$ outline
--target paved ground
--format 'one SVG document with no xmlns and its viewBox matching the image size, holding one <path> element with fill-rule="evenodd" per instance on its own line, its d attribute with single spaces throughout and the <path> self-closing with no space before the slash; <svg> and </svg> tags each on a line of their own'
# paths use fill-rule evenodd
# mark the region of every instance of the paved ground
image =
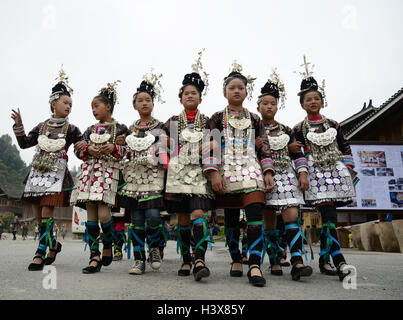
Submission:
<svg viewBox="0 0 403 320">
<path fill-rule="evenodd" d="M 176 273 L 180 265 L 179 259 L 176 253 L 176 242 L 168 241 L 162 268 L 158 271 L 154 271 L 147 265 L 146 273 L 141 276 L 128 275 L 128 271 L 132 263 L 125 258 L 119 262 L 113 262 L 109 267 L 103 267 L 100 273 L 89 275 L 82 274 L 81 269 L 87 265 L 89 251 L 83 252 L 84 244 L 77 240 L 63 240 L 63 250 L 54 264 L 56 272 L 56 289 L 44 289 L 51 283 L 45 278 L 51 276 L 41 272 L 31 272 L 26 269 L 38 244 L 32 238 L 24 241 L 0 240 L 0 300 L 9 299 L 121 299 L 212 299 L 216 300 L 285 299 L 403 299 L 403 254 L 391 253 L 364 252 L 353 249 L 343 249 L 347 261 L 357 267 L 357 290 L 346 290 L 337 277 L 331 277 L 320 274 L 317 262 L 318 247 L 314 246 L 315 260 L 308 263 L 314 268 L 314 274 L 309 278 L 299 282 L 292 281 L 289 274 L 290 268 L 283 268 L 285 274 L 281 277 L 271 276 L 268 272 L 268 261 L 266 257 L 263 267 L 268 286 L 261 288 L 255 288 L 248 284 L 245 265 L 243 278 L 230 278 L 229 273 L 230 266 L 229 256 L 223 242 L 217 242 L 213 250 L 207 253 L 208 266 L 211 271 L 211 277 L 196 283 L 192 277 L 178 277 Z"/>
</svg>

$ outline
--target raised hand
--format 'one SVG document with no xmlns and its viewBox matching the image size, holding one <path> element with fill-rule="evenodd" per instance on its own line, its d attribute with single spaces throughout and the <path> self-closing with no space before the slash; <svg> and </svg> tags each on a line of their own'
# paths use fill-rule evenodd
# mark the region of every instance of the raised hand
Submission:
<svg viewBox="0 0 403 320">
<path fill-rule="evenodd" d="M 11 117 L 14 121 L 16 126 L 18 127 L 22 126 L 22 120 L 21 115 L 19 107 L 17 110 L 19 111 L 14 111 L 16 110 L 12 109 L 12 113 Z"/>
</svg>

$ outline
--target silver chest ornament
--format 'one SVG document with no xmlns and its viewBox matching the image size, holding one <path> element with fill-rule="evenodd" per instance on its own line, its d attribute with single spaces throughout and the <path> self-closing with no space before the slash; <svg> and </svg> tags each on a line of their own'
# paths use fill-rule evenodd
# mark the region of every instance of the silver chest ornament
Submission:
<svg viewBox="0 0 403 320">
<path fill-rule="evenodd" d="M 93 133 L 91 134 L 90 135 L 90 139 L 93 143 L 98 144 L 103 144 L 110 140 L 111 135 L 108 133 L 101 134 Z"/>
<path fill-rule="evenodd" d="M 325 131 L 325 132 L 321 133 L 317 133 L 313 131 L 316 129 L 311 129 L 306 135 L 306 136 L 308 140 L 316 145 L 321 146 L 327 146 L 334 142 L 336 138 L 337 134 L 337 130 L 334 128 L 330 128 Z"/>
<path fill-rule="evenodd" d="M 38 138 L 38 144 L 41 150 L 43 150 L 47 152 L 56 152 L 61 150 L 66 144 L 66 140 L 63 138 L 55 139 L 51 139 L 49 138 L 45 135 L 40 135 Z"/>
<path fill-rule="evenodd" d="M 284 149 L 287 146 L 290 139 L 289 135 L 288 135 L 284 133 L 278 136 L 268 136 L 269 141 L 270 145 L 270 148 L 275 151 Z"/>
</svg>

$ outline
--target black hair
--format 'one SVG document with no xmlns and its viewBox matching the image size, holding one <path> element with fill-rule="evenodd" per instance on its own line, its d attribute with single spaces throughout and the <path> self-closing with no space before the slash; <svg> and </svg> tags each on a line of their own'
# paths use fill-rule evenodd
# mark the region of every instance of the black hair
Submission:
<svg viewBox="0 0 403 320">
<path fill-rule="evenodd" d="M 111 109 L 111 114 L 113 113 L 114 107 L 114 103 L 115 93 L 106 88 L 103 88 L 100 93 L 100 94 L 94 97 L 94 99 L 100 99 L 104 104 L 109 105 L 110 105 Z"/>
<path fill-rule="evenodd" d="M 143 80 L 140 85 L 136 92 L 133 96 L 133 103 L 134 105 L 138 94 L 142 92 L 148 93 L 151 97 L 153 103 L 154 101 L 155 93 L 154 89 L 154 85 L 144 80 Z"/>
<path fill-rule="evenodd" d="M 199 93 L 200 98 L 205 87 L 205 84 L 201 77 L 198 73 L 194 72 L 193 73 L 187 74 L 185 75 L 183 80 L 182 82 L 182 86 L 180 90 L 178 95 L 181 100 L 183 93 L 183 92 L 187 86 L 191 85 L 195 87 Z"/>
<path fill-rule="evenodd" d="M 228 76 L 224 78 L 224 89 L 232 79 L 237 78 L 241 80 L 245 85 L 246 86 L 248 82 L 247 78 L 245 76 L 238 72 L 231 72 Z"/>
<path fill-rule="evenodd" d="M 58 82 L 52 89 L 52 95 L 56 93 L 58 93 L 59 97 L 56 99 L 51 101 L 56 101 L 62 96 L 66 96 L 71 97 L 71 95 L 66 86 L 61 82 Z M 54 110 L 52 107 L 51 103 L 50 104 L 50 108 L 51 112 L 54 112 Z"/>
</svg>

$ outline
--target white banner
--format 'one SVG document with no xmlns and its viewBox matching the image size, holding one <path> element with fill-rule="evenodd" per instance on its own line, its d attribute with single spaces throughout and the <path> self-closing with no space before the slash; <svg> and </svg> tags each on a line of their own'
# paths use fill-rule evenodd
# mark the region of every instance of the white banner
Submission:
<svg viewBox="0 0 403 320">
<path fill-rule="evenodd" d="M 84 209 L 74 206 L 73 205 L 72 224 L 72 233 L 85 233 L 85 224 L 87 220 L 87 211 Z"/>
<path fill-rule="evenodd" d="M 357 197 L 355 199 L 354 203 L 348 206 L 349 209 L 374 210 L 403 210 L 403 145 L 351 145 L 351 148 L 355 164 L 354 170 L 358 172 L 358 176 L 360 180 L 356 186 Z"/>
</svg>

